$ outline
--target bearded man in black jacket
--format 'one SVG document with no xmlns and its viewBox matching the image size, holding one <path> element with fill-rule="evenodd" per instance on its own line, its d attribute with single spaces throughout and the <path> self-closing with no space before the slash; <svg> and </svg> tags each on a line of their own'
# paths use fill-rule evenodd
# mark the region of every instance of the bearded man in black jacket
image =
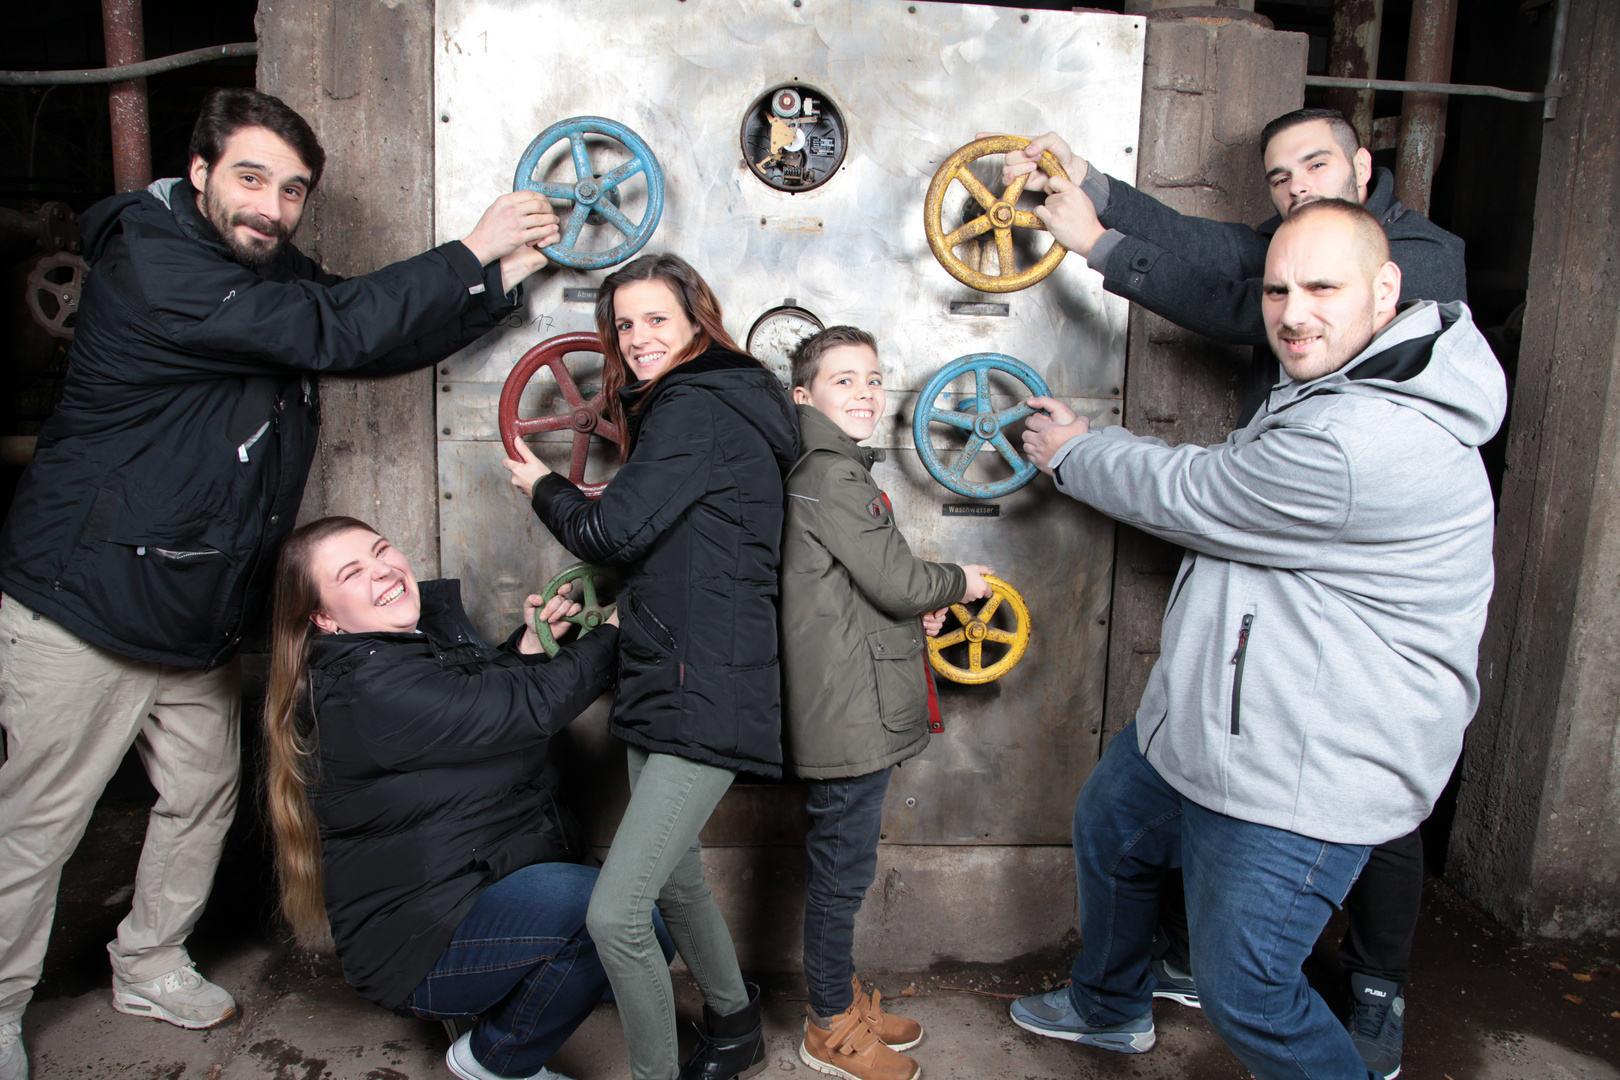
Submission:
<svg viewBox="0 0 1620 1080">
<path fill-rule="evenodd" d="M 1463 241 L 1396 200 L 1390 171 L 1377 167 L 1342 114 L 1332 109 L 1301 109 L 1271 120 L 1259 135 L 1265 179 L 1278 215 L 1256 227 L 1183 215 L 1121 181 L 1098 172 L 1051 132 L 1004 158 L 1004 180 L 1028 174 L 1028 189 L 1048 192 L 1044 206 L 1035 209 L 1057 241 L 1086 257 L 1089 265 L 1103 275 L 1104 287 L 1183 327 L 1221 342 L 1257 346 L 1239 426 L 1245 426 L 1283 376 L 1267 342 L 1262 311 L 1261 279 L 1272 235 L 1296 208 L 1321 199 L 1341 199 L 1365 206 L 1387 233 L 1390 258 L 1402 271 L 1400 300 L 1466 301 Z M 1401 1068 L 1406 983 L 1424 876 L 1421 836 L 1417 830 L 1375 848 L 1345 904 L 1351 920 L 1338 958 L 1349 975 L 1353 1009 L 1347 1025 L 1369 1071 L 1392 1079 Z M 1159 986 L 1154 995 L 1199 1008 L 1198 989 L 1191 973 L 1179 870 L 1165 884 L 1154 971 Z M 1044 150 L 1054 154 L 1071 179 L 1048 178 L 1035 167 Z"/>
<path fill-rule="evenodd" d="M 27 1076 L 18 1024 L 42 968 L 61 867 L 76 846 L 103 787 L 133 743 L 157 791 L 128 915 L 110 946 L 115 1008 L 192 1028 L 210 1027 L 234 1013 L 232 996 L 197 974 L 183 945 L 207 898 L 238 793 L 240 692 L 236 651 L 243 630 L 263 609 L 278 547 L 293 526 L 319 433 L 318 375 L 381 376 L 428 367 L 486 333 L 519 305 L 521 281 L 547 262 L 540 248 L 557 238 L 557 218 L 543 198 L 528 192 L 499 197 L 467 237 L 350 281 L 327 273 L 289 243 L 326 157 L 307 122 L 277 98 L 241 89 L 216 91 L 205 101 L 192 137 L 190 174 L 97 203 L 81 220 L 91 272 L 84 290 L 61 405 L 44 426 L 0 539 L 0 722 L 7 750 L 0 785 L 0 1080 Z"/>
</svg>

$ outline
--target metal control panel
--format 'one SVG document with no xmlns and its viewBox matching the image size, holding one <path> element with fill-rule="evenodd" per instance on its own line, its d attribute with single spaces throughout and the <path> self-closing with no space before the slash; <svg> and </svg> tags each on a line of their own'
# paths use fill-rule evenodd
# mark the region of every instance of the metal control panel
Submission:
<svg viewBox="0 0 1620 1080">
<path fill-rule="evenodd" d="M 966 497 L 939 484 L 918 459 L 911 431 L 920 393 L 946 364 L 973 354 L 1004 354 L 1033 369 L 1053 394 L 1102 425 L 1119 422 L 1128 309 L 1076 255 L 1021 292 L 981 293 L 951 276 L 930 251 L 923 206 L 934 173 L 981 132 L 1062 133 L 1096 169 L 1135 182 L 1144 32 L 1142 17 L 889 0 L 663 0 L 439 0 L 435 7 L 436 227 L 441 241 L 465 235 L 492 198 L 511 188 L 516 165 L 537 134 L 570 117 L 606 117 L 639 135 L 662 170 L 662 216 L 642 253 L 676 252 L 693 263 L 719 295 L 731 335 L 786 380 L 786 356 L 802 334 L 820 325 L 853 324 L 877 335 L 889 403 L 872 443 L 887 452 L 874 471 L 915 551 L 930 559 L 988 564 L 1027 601 L 1031 634 L 1018 666 L 982 686 L 940 682 L 945 731 L 894 776 L 883 829 L 889 844 L 1067 845 L 1073 798 L 1098 757 L 1114 524 L 1056 493 L 1044 476 L 999 498 Z M 577 560 L 550 539 L 500 467 L 499 398 L 508 373 L 536 345 L 565 332 L 592 331 L 595 289 L 610 270 L 556 267 L 531 278 L 522 315 L 440 366 L 438 405 L 442 569 L 463 580 L 468 609 L 487 636 L 503 636 L 518 622 L 523 597 Z M 610 837 L 623 766 L 599 711 L 569 728 L 576 791 L 597 840 Z M 740 784 L 712 819 L 706 843 L 757 843 L 758 822 L 785 822 L 803 807 L 797 787 Z M 565 355 L 569 388 L 539 368 L 515 407 L 517 417 L 560 416 L 601 389 L 601 356 L 588 350 Z M 626 168 L 633 152 L 613 139 L 585 133 L 582 164 L 562 142 L 530 170 L 536 182 L 571 184 Z M 595 252 L 625 239 L 610 215 L 644 221 L 649 189 L 639 179 L 623 184 L 606 222 L 582 221 L 579 247 Z M 555 469 L 569 466 L 579 431 L 564 423 L 531 441 Z M 582 474 L 588 484 L 612 477 L 619 448 L 592 434 Z M 948 230 L 985 213 L 957 182 L 939 211 Z M 991 371 L 984 399 L 999 412 L 1017 405 L 1018 382 Z M 923 407 L 954 410 L 974 390 L 976 375 L 968 371 Z M 1000 158 L 983 157 L 966 166 L 990 192 L 1000 192 Z M 948 463 L 968 444 L 940 435 L 935 453 Z M 535 42 L 570 42 L 539 56 Z M 1039 255 L 1018 248 L 1020 267 Z"/>
</svg>

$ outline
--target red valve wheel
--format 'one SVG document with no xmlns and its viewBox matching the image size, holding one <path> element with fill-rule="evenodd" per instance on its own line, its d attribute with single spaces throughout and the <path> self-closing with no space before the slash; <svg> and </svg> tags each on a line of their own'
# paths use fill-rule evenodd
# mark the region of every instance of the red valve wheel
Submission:
<svg viewBox="0 0 1620 1080">
<path fill-rule="evenodd" d="M 589 498 L 598 498 L 607 483 L 585 485 L 583 481 L 591 434 L 595 434 L 622 447 L 624 435 L 604 416 L 605 392 L 599 392 L 587 402 L 563 360 L 568 353 L 587 352 L 602 353 L 598 336 L 588 332 L 573 332 L 553 337 L 532 348 L 518 362 L 504 384 L 499 403 L 499 428 L 507 454 L 511 459 L 519 459 L 517 444 L 520 438 L 534 433 L 571 430 L 575 433 L 567 476 Z M 543 367 L 550 370 L 568 407 L 568 412 L 533 418 L 519 418 L 518 409 L 521 396 L 529 381 Z"/>
</svg>

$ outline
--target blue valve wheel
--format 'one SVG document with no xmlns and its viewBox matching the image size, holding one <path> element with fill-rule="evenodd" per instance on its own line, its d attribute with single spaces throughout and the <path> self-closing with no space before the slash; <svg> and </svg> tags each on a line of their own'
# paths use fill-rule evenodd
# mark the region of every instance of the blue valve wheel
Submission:
<svg viewBox="0 0 1620 1080">
<path fill-rule="evenodd" d="M 974 353 L 959 358 L 945 365 L 925 386 L 918 399 L 912 419 L 915 446 L 927 471 L 947 489 L 970 498 L 991 499 L 1009 495 L 1032 480 L 1038 471 L 1011 442 L 1004 430 L 1036 412 L 1021 401 L 1025 398 L 1050 395 L 1047 384 L 1029 365 L 1000 353 Z M 1013 470 L 1013 476 L 1002 480 L 978 482 L 967 480 L 964 475 L 985 446 L 992 446 Z M 968 440 L 954 463 L 947 465 L 932 440 L 929 428 L 936 423 L 965 432 Z M 991 396 L 991 372 L 997 372 L 1020 381 L 1029 392 L 1020 396 L 1018 403 L 998 411 L 993 408 Z M 954 408 L 939 403 L 950 383 L 972 372 L 975 392 L 958 400 Z"/>
<path fill-rule="evenodd" d="M 628 260 L 646 244 L 656 229 L 663 209 L 664 179 L 661 167 L 647 144 L 626 125 L 603 117 L 581 116 L 560 121 L 543 130 L 529 145 L 520 159 L 514 181 L 514 191 L 535 191 L 554 201 L 574 203 L 563 223 L 559 240 L 543 250 L 549 259 L 561 265 L 580 270 L 601 270 Z M 576 178 L 573 183 L 540 181 L 534 175 L 546 152 L 563 139 L 568 140 Z M 598 135 L 618 141 L 631 155 L 631 159 L 598 177 L 591 164 L 585 136 Z M 647 182 L 647 202 L 640 223 L 633 223 L 619 208 L 619 185 L 641 173 Z M 606 221 L 625 237 L 624 241 L 604 251 L 582 251 L 577 248 L 586 221 Z"/>
</svg>

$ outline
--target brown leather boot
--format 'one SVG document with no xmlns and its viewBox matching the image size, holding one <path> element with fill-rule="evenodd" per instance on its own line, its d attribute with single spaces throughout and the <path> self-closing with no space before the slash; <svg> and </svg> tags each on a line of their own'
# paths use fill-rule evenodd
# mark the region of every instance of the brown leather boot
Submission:
<svg viewBox="0 0 1620 1080">
<path fill-rule="evenodd" d="M 881 1007 L 882 992 L 875 989 L 869 997 L 864 991 L 858 975 L 851 977 L 855 995 L 855 1007 L 862 1015 L 884 1044 L 894 1050 L 903 1051 L 915 1047 L 923 1040 L 923 1028 L 916 1021 L 884 1012 Z"/>
<path fill-rule="evenodd" d="M 913 1059 L 884 1045 L 858 1010 L 858 1003 L 832 1019 L 830 1029 L 823 1029 L 807 1016 L 804 1038 L 799 1051 L 800 1059 L 812 1069 L 848 1080 L 918 1080 L 922 1069 Z"/>
</svg>

